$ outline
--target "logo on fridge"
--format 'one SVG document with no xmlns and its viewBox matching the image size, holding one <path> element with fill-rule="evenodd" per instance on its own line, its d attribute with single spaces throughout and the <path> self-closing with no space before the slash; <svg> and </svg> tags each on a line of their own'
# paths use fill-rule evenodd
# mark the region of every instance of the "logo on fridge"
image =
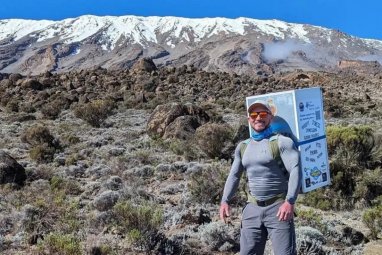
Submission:
<svg viewBox="0 0 382 255">
<path fill-rule="evenodd" d="M 302 102 L 299 103 L 299 108 L 301 112 L 304 111 L 304 103 Z"/>
</svg>

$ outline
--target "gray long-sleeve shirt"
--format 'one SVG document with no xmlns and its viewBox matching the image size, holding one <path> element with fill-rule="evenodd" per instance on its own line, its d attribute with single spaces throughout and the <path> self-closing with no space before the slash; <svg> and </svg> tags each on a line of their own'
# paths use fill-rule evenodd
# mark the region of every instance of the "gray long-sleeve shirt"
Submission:
<svg viewBox="0 0 382 255">
<path fill-rule="evenodd" d="M 240 153 L 241 142 L 237 145 L 234 156 L 234 160 L 228 177 L 225 185 L 222 202 L 229 202 L 235 193 L 239 185 L 241 175 L 245 170 L 248 178 L 248 184 L 250 193 L 258 200 L 266 200 L 282 193 L 286 193 L 286 199 L 296 200 L 300 187 L 301 174 L 299 168 L 299 153 L 291 139 L 281 135 L 278 136 L 278 143 L 280 151 L 280 155 L 286 169 L 289 173 L 289 181 L 288 176 L 278 165 L 277 161 L 273 158 L 271 149 L 269 139 L 265 139 L 257 141 L 250 139 L 242 159 Z"/>
</svg>

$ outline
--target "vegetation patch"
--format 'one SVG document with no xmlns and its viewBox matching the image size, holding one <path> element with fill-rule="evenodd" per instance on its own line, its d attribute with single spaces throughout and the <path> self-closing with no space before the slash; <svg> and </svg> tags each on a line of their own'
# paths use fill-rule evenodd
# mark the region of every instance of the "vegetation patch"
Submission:
<svg viewBox="0 0 382 255">
<path fill-rule="evenodd" d="M 362 219 L 363 221 L 370 230 L 370 234 L 371 238 L 376 239 L 378 238 L 380 233 L 382 233 L 382 205 L 379 205 L 375 207 L 370 209 L 368 209 L 363 213 Z"/>
<path fill-rule="evenodd" d="M 208 123 L 196 129 L 195 138 L 197 143 L 202 151 L 209 157 L 213 159 L 216 158 L 230 158 L 232 150 L 230 150 L 229 147 L 232 149 L 233 131 L 227 124 L 217 123 Z"/>
<path fill-rule="evenodd" d="M 159 229 L 163 221 L 163 212 L 157 205 L 146 202 L 136 205 L 129 201 L 124 201 L 116 204 L 113 209 L 115 216 L 115 223 L 122 233 L 127 233 L 126 237 L 129 242 L 135 247 L 144 251 L 151 251 L 155 246 L 158 242 L 159 234 Z"/>
<path fill-rule="evenodd" d="M 95 127 L 100 127 L 103 122 L 111 115 L 112 111 L 116 106 L 114 102 L 111 100 L 104 100 L 100 99 L 87 103 L 83 104 L 79 104 L 75 109 L 74 112 L 75 116 L 82 119 L 92 126 Z"/>
<path fill-rule="evenodd" d="M 80 240 L 72 234 L 65 234 L 57 233 L 53 232 L 46 236 L 44 240 L 39 244 L 39 249 L 42 254 L 47 254 L 68 255 L 75 255 L 82 254 L 82 249 Z"/>
<path fill-rule="evenodd" d="M 29 153 L 31 159 L 37 162 L 42 163 L 47 163 L 52 161 L 55 153 L 59 148 L 59 143 L 50 132 L 48 128 L 41 125 L 35 125 L 25 130 L 21 137 L 21 141 L 30 144 L 31 146 Z"/>
</svg>

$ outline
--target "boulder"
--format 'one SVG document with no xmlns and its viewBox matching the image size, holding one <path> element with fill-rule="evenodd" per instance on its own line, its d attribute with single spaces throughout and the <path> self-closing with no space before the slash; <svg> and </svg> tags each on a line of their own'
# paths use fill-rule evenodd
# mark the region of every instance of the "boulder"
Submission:
<svg viewBox="0 0 382 255">
<path fill-rule="evenodd" d="M 194 129 L 205 123 L 209 120 L 209 116 L 199 107 L 191 104 L 182 105 L 178 103 L 169 103 L 171 104 L 159 105 L 154 109 L 148 120 L 147 129 L 149 136 L 157 136 L 162 137 L 165 133 L 167 127 L 176 119 L 181 116 L 191 116 L 194 118 L 186 118 L 180 119 L 169 128 L 170 133 L 176 129 L 178 130 L 182 129 L 180 126 L 183 126 L 183 129 L 188 130 L 191 131 L 190 124 Z M 190 126 L 187 128 L 184 126 Z M 168 133 L 170 137 L 171 135 Z"/>
<path fill-rule="evenodd" d="M 165 128 L 165 132 L 163 136 L 163 138 L 167 139 L 168 138 L 176 138 L 184 140 L 186 140 L 191 137 L 195 132 L 196 128 L 200 126 L 200 124 L 198 120 L 195 116 L 191 116 L 187 115 L 188 116 L 181 116 L 177 118 L 172 122 Z"/>
<path fill-rule="evenodd" d="M 150 116 L 148 121 L 147 128 L 148 134 L 151 136 L 159 135 L 161 137 L 163 136 L 166 127 L 178 117 L 183 115 L 184 114 L 182 105 L 175 103 L 170 103 L 172 104 L 159 105 L 156 107 Z"/>
<path fill-rule="evenodd" d="M 140 59 L 133 65 L 132 70 L 138 73 L 143 72 L 147 72 L 151 73 L 153 71 L 157 70 L 157 68 L 152 59 L 148 58 L 143 58 L 141 59 Z"/>
<path fill-rule="evenodd" d="M 27 79 L 22 82 L 22 87 L 25 88 L 35 90 L 42 90 L 44 87 L 40 82 L 34 79 Z"/>
<path fill-rule="evenodd" d="M 10 73 L 9 80 L 12 80 L 10 81 L 15 82 L 21 79 L 22 79 L 22 75 L 18 73 L 12 73 L 11 75 Z"/>
<path fill-rule="evenodd" d="M 4 151 L 0 151 L 0 184 L 11 183 L 15 183 L 19 185 L 23 185 L 25 181 L 27 176 L 26 175 L 25 169 L 12 157 L 5 152 Z"/>
<path fill-rule="evenodd" d="M 200 124 L 201 125 L 207 123 L 209 120 L 210 119 L 207 113 L 201 108 L 197 106 L 190 103 L 188 103 L 183 106 L 183 107 L 185 115 L 188 115 L 195 116 Z"/>
</svg>

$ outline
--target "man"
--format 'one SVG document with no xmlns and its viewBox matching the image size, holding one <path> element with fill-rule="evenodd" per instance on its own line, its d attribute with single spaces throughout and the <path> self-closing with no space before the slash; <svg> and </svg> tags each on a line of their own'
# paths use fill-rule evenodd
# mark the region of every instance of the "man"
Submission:
<svg viewBox="0 0 382 255">
<path fill-rule="evenodd" d="M 296 245 L 294 224 L 293 220 L 294 214 L 294 205 L 299 191 L 301 175 L 299 169 L 299 154 L 291 138 L 280 135 L 275 136 L 270 125 L 273 118 L 271 108 L 265 101 L 256 101 L 248 107 L 248 121 L 254 131 L 243 152 L 243 142 L 239 143 L 235 151 L 234 160 L 228 177 L 225 186 L 220 209 L 220 218 L 225 222 L 230 215 L 230 208 L 229 203 L 238 187 L 242 172 L 245 171 L 247 176 L 249 192 L 248 202 L 243 210 L 240 243 L 240 254 L 263 254 L 268 236 L 270 237 L 275 255 L 285 255 L 296 254 Z M 270 139 L 276 138 L 280 157 L 284 167 L 275 158 L 272 152 Z"/>
</svg>

